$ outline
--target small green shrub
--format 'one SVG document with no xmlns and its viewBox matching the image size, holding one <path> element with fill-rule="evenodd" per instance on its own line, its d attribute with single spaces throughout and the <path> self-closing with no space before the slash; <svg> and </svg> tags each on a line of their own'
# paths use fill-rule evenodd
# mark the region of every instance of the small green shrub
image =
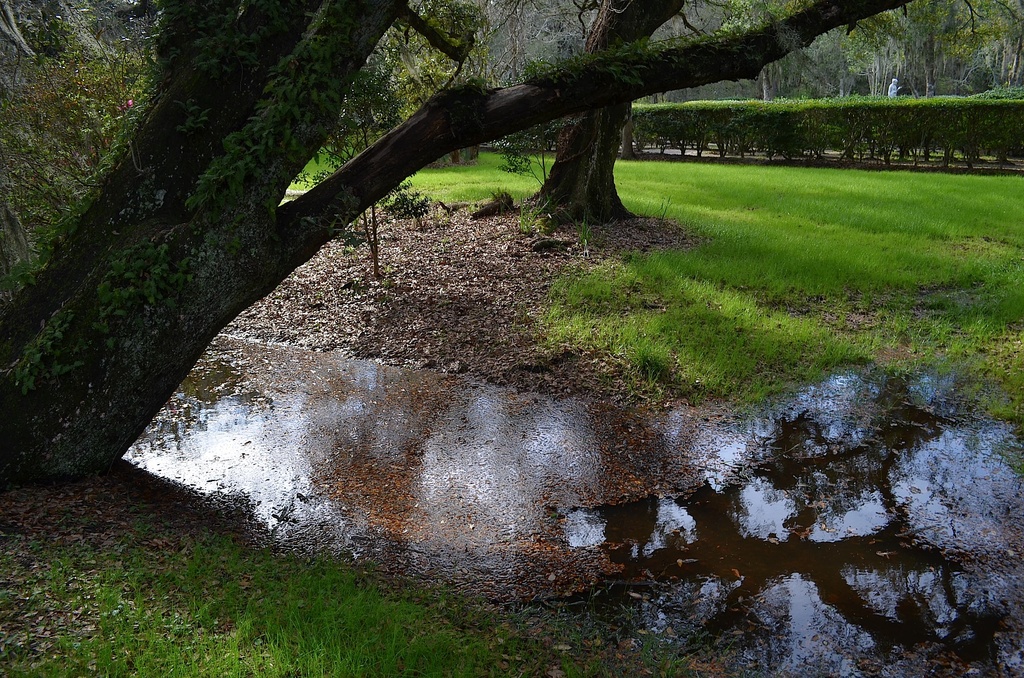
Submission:
<svg viewBox="0 0 1024 678">
<path fill-rule="evenodd" d="M 673 360 L 671 355 L 664 345 L 648 340 L 642 340 L 632 346 L 628 357 L 631 363 L 637 370 L 642 378 L 653 383 L 661 382 L 671 374 L 673 369 Z"/>
<path fill-rule="evenodd" d="M 1002 86 L 972 96 L 973 99 L 994 100 L 1024 100 L 1024 87 L 1020 86 Z"/>
<path fill-rule="evenodd" d="M 564 124 L 562 120 L 558 120 L 532 127 L 497 140 L 492 144 L 501 155 L 503 162 L 499 168 L 508 173 L 532 177 L 541 185 L 546 181 L 549 167 L 559 132 Z"/>
<path fill-rule="evenodd" d="M 431 202 L 430 198 L 417 191 L 413 190 L 411 182 L 406 181 L 393 190 L 384 200 L 384 207 L 394 216 L 406 219 L 414 219 L 418 226 L 424 217 L 429 214 Z"/>
<path fill-rule="evenodd" d="M 576 228 L 580 244 L 583 249 L 583 257 L 589 257 L 589 246 L 592 241 L 593 236 L 592 231 L 587 220 L 584 219 L 576 223 Z"/>
<path fill-rule="evenodd" d="M 542 211 L 540 207 L 536 205 L 532 205 L 525 201 L 520 205 L 519 221 L 519 230 L 522 235 L 531 235 L 533 234 Z"/>
</svg>

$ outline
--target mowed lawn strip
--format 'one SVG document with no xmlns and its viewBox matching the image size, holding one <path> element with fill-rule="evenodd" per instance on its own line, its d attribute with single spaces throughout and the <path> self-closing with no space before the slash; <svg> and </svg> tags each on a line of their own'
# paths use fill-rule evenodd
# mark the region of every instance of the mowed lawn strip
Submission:
<svg viewBox="0 0 1024 678">
<path fill-rule="evenodd" d="M 613 632 L 580 616 L 568 618 L 542 608 L 504 609 L 420 583 L 396 582 L 329 556 L 310 558 L 256 549 L 232 536 L 178 524 L 162 526 L 158 517 L 142 516 L 115 534 L 96 531 L 91 499 L 56 523 L 33 527 L 34 535 L 6 523 L 0 531 L 0 672 L 5 676 L 405 676 L 563 675 L 568 676 L 638 675 L 663 669 L 671 675 L 689 675 L 685 656 L 652 638 L 624 652 L 606 638 Z M 4 504 L 25 518 L 22 508 L 39 501 L 6 498 Z M 22 488 L 16 492 L 49 492 L 49 488 Z"/>
<path fill-rule="evenodd" d="M 553 288 L 545 329 L 548 342 L 615 355 L 640 392 L 667 392 L 696 402 L 711 396 L 755 401 L 842 367 L 876 361 L 897 369 L 956 364 L 994 377 L 1007 388 L 1010 398 L 996 405 L 1001 414 L 1021 423 L 1024 381 L 1019 348 L 1024 307 L 1024 177 L 986 176 L 659 162 L 620 162 L 617 166 L 618 187 L 625 205 L 638 214 L 671 218 L 701 238 L 694 250 L 640 253 L 561 280 Z M 483 154 L 477 166 L 422 170 L 413 180 L 416 189 L 442 201 L 483 200 L 500 188 L 522 198 L 537 190 L 536 180 L 500 172 L 498 156 Z"/>
<path fill-rule="evenodd" d="M 500 662 L 497 629 L 485 631 L 463 622 L 470 607 L 441 595 L 428 597 L 415 591 L 385 594 L 379 584 L 327 558 L 307 560 L 250 550 L 226 538 L 210 536 L 184 540 L 164 535 L 140 541 L 127 538 L 105 548 L 92 546 L 58 547 L 46 542 L 21 543 L 18 553 L 6 548 L 0 555 L 7 581 L 4 604 L 12 617 L 0 613 L 0 624 L 8 638 L 0 649 L 0 673 L 15 676 L 139 675 L 166 676 L 253 675 L 476 675 Z M 491 627 L 485 615 L 477 614 L 477 623 Z"/>
</svg>

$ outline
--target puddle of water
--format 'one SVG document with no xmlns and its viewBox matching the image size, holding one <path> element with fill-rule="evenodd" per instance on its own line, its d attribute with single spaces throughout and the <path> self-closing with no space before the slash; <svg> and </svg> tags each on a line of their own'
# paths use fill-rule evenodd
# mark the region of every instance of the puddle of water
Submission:
<svg viewBox="0 0 1024 678">
<path fill-rule="evenodd" d="M 600 553 L 569 550 L 557 520 L 559 508 L 642 498 L 652 486 L 678 492 L 695 485 L 698 473 L 685 459 L 665 454 L 658 429 L 637 415 L 580 400 L 562 400 L 513 392 L 428 372 L 413 372 L 291 349 L 225 341 L 225 354 L 205 360 L 126 457 L 149 471 L 203 491 L 231 495 L 249 502 L 277 539 L 316 549 L 352 549 L 426 576 L 456 577 L 455 585 L 505 599 L 576 591 L 597 578 L 610 564 Z M 211 401 L 196 395 L 213 392 L 221 397 Z M 226 357 L 238 366 L 227 369 Z"/>
<path fill-rule="evenodd" d="M 725 440 L 727 467 L 735 471 L 724 482 L 720 464 L 709 463 L 705 487 L 683 498 L 653 498 L 627 505 L 577 509 L 568 513 L 563 526 L 570 545 L 599 547 L 622 566 L 623 581 L 651 586 L 619 588 L 623 591 L 643 591 L 642 615 L 651 630 L 678 636 L 706 632 L 735 641 L 739 665 L 800 673 L 808 671 L 840 675 L 918 672 L 907 652 L 942 675 L 999 667 L 1012 675 L 1021 668 L 1020 643 L 1006 642 L 1007 618 L 1018 608 L 1021 588 L 1004 573 L 976 565 L 979 558 L 1019 570 L 1020 532 L 1015 518 L 1022 504 L 1021 483 L 994 450 L 1015 443 L 1005 427 L 993 422 L 958 423 L 952 416 L 951 393 L 928 380 L 869 382 L 845 375 L 800 395 L 789 407 L 748 424 L 747 465 L 737 470 L 737 443 Z"/>
<path fill-rule="evenodd" d="M 201 365 L 127 457 L 139 467 L 203 491 L 244 500 L 281 542 L 297 548 L 355 552 L 380 560 L 387 569 L 445 579 L 457 587 L 502 598 L 565 595 L 611 579 L 614 604 L 632 603 L 649 631 L 675 638 L 707 633 L 729 640 L 736 666 L 768 671 L 846 675 L 983 670 L 1013 674 L 1021 670 L 1021 514 L 1024 492 L 995 450 L 1018 443 L 1004 426 L 988 421 L 965 422 L 956 409 L 952 381 L 926 377 L 911 381 L 841 375 L 807 390 L 783 406 L 746 418 L 723 418 L 683 409 L 654 417 L 591 403 L 516 393 L 426 372 L 411 372 L 289 349 L 221 341 L 222 356 Z"/>
</svg>

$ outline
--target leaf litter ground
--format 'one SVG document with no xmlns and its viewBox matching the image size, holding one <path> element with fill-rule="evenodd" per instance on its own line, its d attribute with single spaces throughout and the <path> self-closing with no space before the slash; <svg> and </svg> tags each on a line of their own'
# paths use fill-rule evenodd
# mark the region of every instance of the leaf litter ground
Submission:
<svg viewBox="0 0 1024 678">
<path fill-rule="evenodd" d="M 544 342 L 540 323 L 552 283 L 561 274 L 584 270 L 632 252 L 660 249 L 689 249 L 697 243 L 696 238 L 674 223 L 644 217 L 594 228 L 586 255 L 577 235 L 563 230 L 549 236 L 521 233 L 518 213 L 473 220 L 465 209 L 449 215 L 441 211 L 418 227 L 413 221 L 388 220 L 381 230 L 382 279 L 374 281 L 365 249 L 355 250 L 333 241 L 265 298 L 245 311 L 224 331 L 228 334 L 266 342 L 282 343 L 320 351 L 335 350 L 397 366 L 463 373 L 500 385 L 553 394 L 588 393 L 608 399 L 621 399 L 626 391 L 620 370 L 607 356 L 572 351 Z"/>
</svg>

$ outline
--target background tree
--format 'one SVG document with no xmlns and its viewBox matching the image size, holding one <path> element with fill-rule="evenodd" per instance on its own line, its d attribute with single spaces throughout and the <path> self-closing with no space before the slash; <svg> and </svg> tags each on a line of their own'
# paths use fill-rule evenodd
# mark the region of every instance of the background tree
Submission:
<svg viewBox="0 0 1024 678">
<path fill-rule="evenodd" d="M 475 3 L 449 0 L 425 0 L 419 11 L 426 19 L 420 19 L 417 12 L 408 12 L 388 34 L 377 50 L 393 68 L 392 76 L 398 105 L 394 112 L 402 119 L 408 117 L 440 89 L 486 80 L 487 56 L 486 44 L 478 39 L 485 29 L 485 20 L 480 8 Z M 450 162 L 457 165 L 476 158 L 478 148 L 456 149 L 449 154 Z"/>
<path fill-rule="evenodd" d="M 1020 86 L 1024 45 L 1024 4 L 1019 0 L 922 0 L 907 7 L 907 11 L 876 16 L 850 27 L 841 27 L 821 36 L 807 47 L 765 67 L 755 82 L 721 82 L 667 95 L 668 100 L 740 98 L 793 98 L 860 95 L 883 95 L 892 77 L 900 78 L 903 95 L 918 96 L 972 94 L 1000 86 Z M 773 3 L 730 0 L 717 20 L 735 24 L 763 14 Z M 711 12 L 702 17 L 704 23 L 717 19 Z"/>
<path fill-rule="evenodd" d="M 122 127 L 127 123 L 136 99 L 144 93 L 149 60 L 144 41 L 144 21 L 131 25 L 123 24 L 114 12 L 93 12 L 94 26 L 85 25 L 79 16 L 57 14 L 68 9 L 60 3 L 24 2 L 6 7 L 5 14 L 20 17 L 15 27 L 21 26 L 25 37 L 16 55 L 9 52 L 0 70 L 9 74 L 10 87 L 0 90 L 0 162 L 8 180 L 7 202 L 32 236 L 68 215 L 68 211 L 90 188 L 97 170 Z"/>
<path fill-rule="evenodd" d="M 567 2 L 556 0 L 495 0 L 482 3 L 486 30 L 480 41 L 487 45 L 488 81 L 498 85 L 507 85 L 522 79 L 533 63 L 552 63 L 578 56 L 582 51 L 593 12 L 587 8 L 593 4 L 587 0 L 580 2 Z"/>
<path fill-rule="evenodd" d="M 995 38 L 1000 25 L 993 20 L 994 6 L 981 2 L 968 4 L 959 0 L 928 0 L 907 8 L 906 12 L 877 17 L 861 23 L 851 35 L 850 46 L 859 53 L 859 60 L 868 76 L 871 94 L 882 95 L 891 77 L 899 77 L 904 93 L 924 97 L 934 96 L 938 93 L 961 94 L 990 87 L 995 83 L 985 76 L 981 47 Z"/>
<path fill-rule="evenodd" d="M 999 37 L 984 48 L 986 61 L 992 75 L 992 80 L 1004 86 L 1017 87 L 1024 86 L 1024 0 L 1009 1 L 996 3 L 989 13 L 998 28 L 993 32 Z"/>
<path fill-rule="evenodd" d="M 554 68 L 507 88 L 491 89 L 470 85 L 440 91 L 414 114 L 301 197 L 281 205 L 286 188 L 328 137 L 357 75 L 381 38 L 411 8 L 397 0 L 257 2 L 164 0 L 157 43 L 158 71 L 146 109 L 138 112 L 138 124 L 109 157 L 109 166 L 74 218 L 64 221 L 48 251 L 0 314 L 0 483 L 77 475 L 104 470 L 125 452 L 169 397 L 219 330 L 415 171 L 447 153 L 551 119 L 629 101 L 658 92 L 725 79 L 754 77 L 764 66 L 831 29 L 904 4 L 909 0 L 815 0 L 787 17 L 755 29 L 698 40 L 609 49 Z"/>
<path fill-rule="evenodd" d="M 614 164 L 622 143 L 622 131 L 629 115 L 631 103 L 624 103 L 581 114 L 571 119 L 562 129 L 558 138 L 556 159 L 537 197 L 560 221 L 603 223 L 630 215 L 619 198 L 614 181 Z M 612 46 L 632 43 L 649 36 L 682 8 L 684 0 L 651 0 L 642 3 L 629 0 L 603 0 L 599 6 L 585 46 L 586 53 L 596 54 Z"/>
</svg>

